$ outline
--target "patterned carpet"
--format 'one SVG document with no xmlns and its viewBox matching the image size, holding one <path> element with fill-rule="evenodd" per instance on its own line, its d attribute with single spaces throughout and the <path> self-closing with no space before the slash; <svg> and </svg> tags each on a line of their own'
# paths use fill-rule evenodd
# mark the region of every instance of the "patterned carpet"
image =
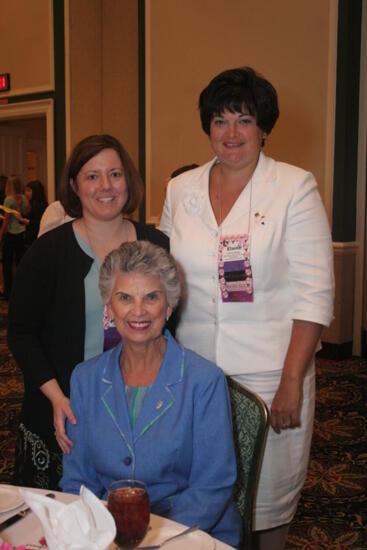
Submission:
<svg viewBox="0 0 367 550">
<path fill-rule="evenodd" d="M 322 550 L 367 549 L 367 364 L 366 360 L 353 359 L 339 362 L 323 359 L 317 361 L 317 393 L 315 427 L 311 452 L 311 460 L 307 478 L 295 519 L 292 524 L 288 538 L 287 549 Z"/>
<path fill-rule="evenodd" d="M 0 301 L 0 483 L 11 483 L 11 476 L 13 460 L 13 453 L 15 445 L 18 420 L 21 408 L 21 402 L 23 391 L 23 379 L 22 374 L 18 368 L 7 347 L 6 342 L 7 302 Z"/>
<path fill-rule="evenodd" d="M 367 549 L 367 361 L 355 359 L 342 362 L 319 359 L 317 363 L 317 399 L 315 429 L 308 475 L 296 516 L 291 526 L 286 546 L 287 550 L 331 550 Z M 22 376 L 7 348 L 5 339 L 7 302 L 0 302 L 0 483 L 10 483 L 16 430 L 22 395 Z"/>
</svg>

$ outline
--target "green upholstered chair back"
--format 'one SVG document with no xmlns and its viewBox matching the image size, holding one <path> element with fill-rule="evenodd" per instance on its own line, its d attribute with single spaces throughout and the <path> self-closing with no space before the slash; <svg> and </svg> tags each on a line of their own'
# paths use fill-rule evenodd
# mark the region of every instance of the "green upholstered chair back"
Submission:
<svg viewBox="0 0 367 550">
<path fill-rule="evenodd" d="M 243 543 L 242 547 L 248 550 L 252 549 L 252 520 L 253 504 L 262 458 L 269 420 L 268 410 L 266 405 L 260 397 L 250 390 L 230 377 L 227 378 L 231 399 L 234 439 L 237 462 L 237 479 L 234 491 L 234 498 L 237 504 L 243 523 Z"/>
</svg>

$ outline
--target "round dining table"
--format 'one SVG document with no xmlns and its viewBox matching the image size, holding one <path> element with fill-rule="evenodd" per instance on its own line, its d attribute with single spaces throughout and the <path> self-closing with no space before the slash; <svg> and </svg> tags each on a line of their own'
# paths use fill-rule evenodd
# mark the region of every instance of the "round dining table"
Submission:
<svg viewBox="0 0 367 550">
<path fill-rule="evenodd" d="M 4 530 L 0 530 L 0 540 L 11 544 L 16 547 L 21 545 L 32 550 L 40 549 L 47 550 L 46 542 L 44 538 L 42 526 L 36 515 L 32 511 L 26 516 Z M 178 550 L 185 548 L 192 550 L 231 550 L 232 547 L 218 540 L 211 537 L 205 536 L 200 537 L 201 531 L 197 531 L 198 535 L 196 538 L 194 533 L 178 539 L 167 544 L 167 550 Z M 150 522 L 150 529 L 159 529 L 170 534 L 176 534 L 185 529 L 185 526 L 173 521 L 151 513 Z M 53 490 L 56 500 L 68 504 L 79 498 L 77 495 L 54 491 Z M 0 524 L 7 519 L 16 513 L 27 508 L 24 503 L 8 511 L 0 512 Z M 49 493 L 49 491 L 33 488 L 27 488 L 27 489 L 44 494 Z M 6 486 L 2 485 L 1 487 L 8 487 L 16 493 L 18 487 L 12 486 Z M 144 540 L 140 545 L 144 547 Z M 115 547 L 112 543 L 111 550 Z"/>
</svg>

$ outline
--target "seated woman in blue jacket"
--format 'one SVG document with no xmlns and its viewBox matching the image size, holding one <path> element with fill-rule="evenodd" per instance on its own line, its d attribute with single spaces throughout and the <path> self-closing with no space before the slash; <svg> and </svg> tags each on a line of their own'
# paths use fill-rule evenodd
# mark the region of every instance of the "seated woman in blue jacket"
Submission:
<svg viewBox="0 0 367 550">
<path fill-rule="evenodd" d="M 103 302 L 107 304 L 108 318 L 105 323 L 114 323 L 123 341 L 114 348 L 78 365 L 73 372 L 71 380 L 71 406 L 77 419 L 76 425 L 68 424 L 68 434 L 73 443 L 70 454 L 64 454 L 61 486 L 64 491 L 78 493 L 82 483 L 99 497 L 106 498 L 108 486 L 117 479 L 139 479 L 147 483 L 151 506 L 151 511 L 189 526 L 198 523 L 202 529 L 232 546 L 238 546 L 240 539 L 241 521 L 232 499 L 232 490 L 237 476 L 232 434 L 230 402 L 225 377 L 220 369 L 195 353 L 178 345 L 167 330 L 163 333 L 164 326 L 179 300 L 181 287 L 178 269 L 174 259 L 165 250 L 146 241 L 125 242 L 106 257 L 101 269 L 99 285 Z"/>
</svg>

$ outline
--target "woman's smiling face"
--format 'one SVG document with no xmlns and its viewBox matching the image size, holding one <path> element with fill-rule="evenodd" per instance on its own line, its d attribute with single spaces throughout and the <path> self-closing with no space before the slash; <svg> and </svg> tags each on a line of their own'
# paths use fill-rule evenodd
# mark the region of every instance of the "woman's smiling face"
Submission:
<svg viewBox="0 0 367 550">
<path fill-rule="evenodd" d="M 121 273 L 117 274 L 113 287 L 110 301 L 108 305 L 108 310 L 125 345 L 130 343 L 139 344 L 147 344 L 160 336 L 167 318 L 171 313 L 171 309 L 168 304 L 165 290 L 158 278 L 148 274 L 138 273 Z"/>
<path fill-rule="evenodd" d="M 256 117 L 248 113 L 245 107 L 242 112 L 231 112 L 227 110 L 213 117 L 210 124 L 210 139 L 213 150 L 222 164 L 235 168 L 255 167 L 257 163 L 259 156 L 263 139 L 267 134 L 257 126 Z"/>
<path fill-rule="evenodd" d="M 128 194 L 124 172 L 120 157 L 114 149 L 105 149 L 87 161 L 83 166 L 76 177 L 76 184 L 72 181 L 71 183 L 82 204 L 83 217 L 91 217 L 100 220 L 110 220 L 120 215 L 126 203 Z"/>
</svg>

